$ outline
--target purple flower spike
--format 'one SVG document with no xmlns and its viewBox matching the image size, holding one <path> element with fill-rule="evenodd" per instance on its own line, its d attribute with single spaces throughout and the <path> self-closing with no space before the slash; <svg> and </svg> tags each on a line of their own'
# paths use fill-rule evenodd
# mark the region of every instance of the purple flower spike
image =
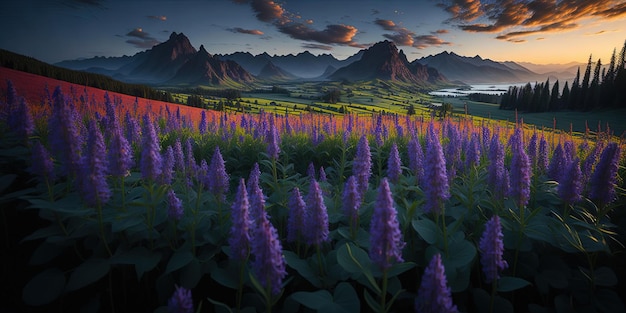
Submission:
<svg viewBox="0 0 626 313">
<path fill-rule="evenodd" d="M 18 103 L 14 113 L 12 112 L 15 116 L 9 120 L 9 127 L 16 132 L 19 138 L 23 139 L 27 139 L 33 133 L 34 129 L 34 124 L 32 116 L 28 105 L 26 104 L 25 99 L 20 97 L 19 103 Z"/>
<path fill-rule="evenodd" d="M 383 178 L 379 188 L 375 207 L 372 216 L 370 230 L 370 250 L 369 255 L 373 262 L 378 265 L 380 269 L 385 270 L 392 266 L 394 262 L 403 262 L 402 251 L 405 245 L 403 241 L 397 218 L 397 212 L 393 204 L 393 201 L 387 178 Z"/>
<path fill-rule="evenodd" d="M 89 133 L 87 145 L 87 150 L 82 159 L 81 174 L 78 179 L 79 185 L 79 189 L 85 203 L 90 206 L 103 205 L 109 200 L 111 193 L 106 180 L 107 168 L 108 166 L 106 157 L 104 140 L 95 120 L 91 120 L 89 124 Z"/>
<path fill-rule="evenodd" d="M 488 183 L 493 192 L 494 196 L 501 199 L 505 196 L 509 189 L 508 173 L 506 171 L 504 163 L 505 153 L 503 144 L 500 142 L 498 133 L 494 133 L 490 146 L 489 156 L 490 162 L 488 166 Z"/>
<path fill-rule="evenodd" d="M 153 122 L 150 119 L 148 115 L 144 115 L 143 121 L 144 125 L 143 130 L 143 135 L 141 159 L 140 165 L 141 169 L 142 178 L 154 181 L 156 181 L 161 173 L 162 161 L 160 153 L 160 146 Z"/>
<path fill-rule="evenodd" d="M 279 295 L 282 288 L 282 282 L 286 274 L 285 261 L 282 254 L 282 246 L 278 238 L 277 231 L 264 214 L 256 218 L 253 233 L 251 245 L 251 253 L 254 258 L 252 265 L 253 272 L 263 287 L 270 288 L 273 295 Z"/>
<path fill-rule="evenodd" d="M 329 232 L 328 218 L 328 214 L 319 183 L 315 180 L 311 180 L 309 192 L 306 200 L 307 222 L 305 228 L 306 230 L 305 237 L 307 244 L 318 246 L 329 240 L 328 236 Z"/>
<path fill-rule="evenodd" d="M 429 213 L 431 212 L 436 215 L 441 214 L 445 201 L 450 197 L 448 179 L 446 169 L 446 162 L 438 136 L 435 132 L 432 124 L 428 126 L 425 159 L 424 185 L 425 201 L 424 212 Z"/>
<path fill-rule="evenodd" d="M 516 128 L 514 135 L 510 138 L 511 144 L 512 156 L 510 174 L 510 184 L 509 195 L 515 199 L 520 209 L 526 205 L 530 198 L 530 183 L 531 173 L 530 162 L 524 148 L 521 128 Z"/>
<path fill-rule="evenodd" d="M 225 195 L 229 188 L 229 176 L 226 170 L 224 161 L 222 155 L 218 146 L 216 146 L 213 156 L 209 165 L 208 178 L 208 190 L 212 193 L 221 201 L 225 201 Z"/>
<path fill-rule="evenodd" d="M 367 137 L 364 134 L 360 139 L 358 143 L 355 158 L 353 161 L 352 174 L 357 178 L 357 182 L 358 188 L 360 194 L 360 198 L 363 199 L 366 192 L 368 188 L 369 179 L 371 175 L 371 156 L 369 144 Z"/>
<path fill-rule="evenodd" d="M 402 165 L 397 145 L 396 143 L 393 143 L 388 160 L 387 169 L 387 176 L 392 183 L 397 183 L 400 178 L 402 174 Z"/>
<path fill-rule="evenodd" d="M 313 163 L 314 162 L 310 162 L 307 168 L 307 175 L 309 178 L 310 179 L 314 179 L 316 178 L 315 167 Z"/>
<path fill-rule="evenodd" d="M 425 270 L 418 292 L 415 307 L 417 313 L 457 313 L 458 311 L 457 307 L 453 304 L 450 289 L 447 285 L 447 279 L 445 275 L 445 269 L 442 263 L 440 254 L 435 254 Z"/>
<path fill-rule="evenodd" d="M 167 185 L 171 184 L 173 178 L 175 159 L 173 148 L 169 145 L 166 150 L 162 156 L 162 161 L 163 167 L 161 177 L 161 183 Z"/>
<path fill-rule="evenodd" d="M 122 177 L 128 175 L 130 170 L 133 165 L 131 146 L 127 140 L 123 135 L 118 123 L 115 122 L 111 124 L 109 150 L 108 149 L 109 172 L 112 176 Z"/>
<path fill-rule="evenodd" d="M 207 133 L 208 124 L 207 123 L 206 111 L 204 109 L 201 113 L 201 119 L 199 125 L 199 132 L 202 136 L 203 135 Z"/>
<path fill-rule="evenodd" d="M 548 167 L 548 144 L 546 140 L 542 134 L 539 144 L 537 160 L 537 167 L 539 171 L 544 172 L 545 172 Z"/>
<path fill-rule="evenodd" d="M 174 145 L 174 152 L 175 166 L 175 170 L 176 170 L 182 173 L 185 173 L 185 157 L 180 139 L 178 137 Z"/>
<path fill-rule="evenodd" d="M 472 133 L 471 138 L 468 143 L 468 148 L 467 146 L 465 169 L 468 170 L 474 167 L 479 166 L 480 162 L 480 145 L 479 138 L 477 133 Z"/>
<path fill-rule="evenodd" d="M 504 253 L 502 226 L 501 225 L 499 216 L 495 215 L 485 224 L 485 229 L 479 242 L 479 248 L 481 252 L 481 257 L 480 259 L 486 279 L 485 278 L 486 283 L 490 283 L 499 279 L 499 272 L 509 267 L 508 264 L 503 258 L 503 251 Z"/>
<path fill-rule="evenodd" d="M 421 183 L 424 173 L 423 163 L 424 155 L 423 150 L 418 138 L 414 136 L 410 140 L 408 144 L 409 166 L 413 173 L 416 177 L 418 183 Z"/>
<path fill-rule="evenodd" d="M 357 186 L 356 178 L 352 174 L 348 179 L 345 184 L 344 190 L 342 196 L 343 206 L 343 210 L 344 214 L 347 218 L 351 227 L 356 227 L 358 223 L 358 214 L 359 208 L 361 201 Z"/>
<path fill-rule="evenodd" d="M 560 142 L 556 148 L 553 154 L 549 164 L 548 171 L 548 177 L 553 180 L 560 182 L 562 179 L 565 172 L 565 168 L 567 164 L 566 158 L 564 154 L 565 153 Z"/>
<path fill-rule="evenodd" d="M 267 131 L 267 144 L 268 144 L 267 148 L 267 152 L 271 159 L 277 159 L 280 153 L 280 145 L 279 147 L 280 141 L 278 131 L 272 121 L 269 129 Z"/>
<path fill-rule="evenodd" d="M 260 169 L 258 163 L 255 163 L 249 175 L 247 182 L 247 188 L 248 194 L 252 193 L 253 188 L 258 188 L 260 183 L 260 174 L 261 176 Z"/>
<path fill-rule="evenodd" d="M 287 242 L 296 242 L 300 240 L 304 237 L 305 222 L 306 216 L 306 210 L 305 203 L 297 186 L 292 190 L 289 202 L 289 212 L 287 230 Z"/>
<path fill-rule="evenodd" d="M 47 149 L 38 141 L 37 141 L 33 147 L 32 154 L 32 164 L 30 169 L 32 173 L 39 177 L 41 182 L 45 182 L 50 183 L 54 182 L 55 178 L 54 170 L 53 161 Z"/>
<path fill-rule="evenodd" d="M 582 199 L 582 195 L 581 195 L 583 187 L 582 182 L 582 173 L 581 169 L 579 165 L 579 158 L 575 157 L 570 163 L 564 176 L 563 181 L 559 184 L 558 189 L 558 193 L 561 198 L 565 203 L 570 204 L 574 204 Z"/>
<path fill-rule="evenodd" d="M 617 181 L 617 174 L 619 166 L 620 154 L 621 153 L 620 148 L 617 143 L 612 142 L 603 150 L 590 182 L 590 190 L 589 197 L 600 207 L 610 203 L 615 200 L 616 194 L 615 189 Z"/>
<path fill-rule="evenodd" d="M 63 95 L 60 87 L 57 87 L 53 93 L 53 111 L 49 121 L 49 133 L 50 151 L 56 154 L 61 164 L 61 172 L 68 176 L 75 176 L 80 170 L 80 152 L 82 144 L 82 140 L 79 129 L 77 125 L 76 114 L 72 106 L 68 103 Z"/>
<path fill-rule="evenodd" d="M 176 290 L 172 296 L 168 301 L 168 311 L 171 313 L 194 313 L 193 300 L 191 291 L 183 287 L 176 286 Z"/>
<path fill-rule="evenodd" d="M 177 221 L 181 219 L 183 217 L 184 213 L 184 209 L 182 205 L 182 201 L 177 197 L 174 191 L 175 190 L 169 189 L 167 194 L 168 212 L 168 216 L 169 218 Z"/>
<path fill-rule="evenodd" d="M 320 166 L 319 173 L 319 178 L 320 182 L 327 182 L 327 177 L 323 166 Z"/>
<path fill-rule="evenodd" d="M 249 204 L 248 195 L 244 179 L 241 177 L 240 182 L 234 202 L 232 206 L 232 214 L 231 212 L 232 225 L 230 231 L 229 244 L 231 248 L 231 259 L 238 261 L 246 261 L 249 255 L 250 245 L 250 230 L 251 224 L 249 214 Z"/>
</svg>

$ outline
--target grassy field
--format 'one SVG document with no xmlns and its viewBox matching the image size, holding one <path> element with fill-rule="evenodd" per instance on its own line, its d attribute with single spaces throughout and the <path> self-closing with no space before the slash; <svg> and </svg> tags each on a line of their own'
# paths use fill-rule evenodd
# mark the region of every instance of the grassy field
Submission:
<svg viewBox="0 0 626 313">
<path fill-rule="evenodd" d="M 558 129 L 565 132 L 576 132 L 583 133 L 587 128 L 591 131 L 604 130 L 609 129 L 616 136 L 623 136 L 626 131 L 626 109 L 620 109 L 586 112 L 563 112 L 529 113 L 501 110 L 497 104 L 469 101 L 466 97 L 452 98 L 443 98 L 431 96 L 414 87 L 380 81 L 370 81 L 361 83 L 319 82 L 309 82 L 279 85 L 289 93 L 249 92 L 243 92 L 240 101 L 245 111 L 255 113 L 261 111 L 294 114 L 299 114 L 310 111 L 327 114 L 341 114 L 346 112 L 363 115 L 381 112 L 405 114 L 412 103 L 417 115 L 428 116 L 432 114 L 431 103 L 450 103 L 453 107 L 453 114 L 458 116 L 467 114 L 475 117 L 479 120 L 483 118 L 503 121 L 514 122 L 518 119 L 523 119 L 524 123 L 534 125 L 540 129 Z M 341 93 L 340 102 L 331 104 L 323 101 L 319 98 L 331 89 L 339 89 Z M 184 103 L 187 95 L 176 94 L 174 98 Z M 237 111 L 234 107 L 226 106 L 224 110 Z M 218 100 L 209 100 L 209 108 Z"/>
</svg>

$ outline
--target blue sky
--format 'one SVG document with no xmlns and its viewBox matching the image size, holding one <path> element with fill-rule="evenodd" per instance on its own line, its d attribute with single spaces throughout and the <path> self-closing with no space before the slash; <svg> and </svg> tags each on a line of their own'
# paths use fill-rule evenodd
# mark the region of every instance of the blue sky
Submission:
<svg viewBox="0 0 626 313">
<path fill-rule="evenodd" d="M 607 64 L 614 48 L 621 49 L 626 38 L 626 0 L 482 0 L 358 0 L 154 0 L 21 0 L 0 2 L 0 48 L 27 55 L 50 63 L 83 57 L 132 55 L 166 40 L 172 32 L 184 33 L 196 48 L 203 44 L 210 53 L 218 54 L 245 51 L 255 54 L 266 52 L 273 55 L 296 54 L 307 50 L 314 54 L 330 53 L 341 60 L 378 41 L 390 40 L 403 50 L 410 60 L 446 51 L 468 56 L 478 55 L 498 61 L 525 61 L 540 63 L 586 62 L 590 54 Z"/>
</svg>

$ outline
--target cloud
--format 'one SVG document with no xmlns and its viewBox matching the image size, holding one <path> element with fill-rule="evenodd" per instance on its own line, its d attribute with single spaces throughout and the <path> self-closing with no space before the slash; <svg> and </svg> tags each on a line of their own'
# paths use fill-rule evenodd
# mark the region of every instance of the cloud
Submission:
<svg viewBox="0 0 626 313">
<path fill-rule="evenodd" d="M 469 32 L 476 32 L 499 33 L 497 39 L 520 43 L 522 39 L 511 40 L 512 38 L 538 34 L 544 34 L 571 30 L 580 27 L 583 21 L 588 19 L 605 20 L 620 18 L 626 16 L 626 0 L 562 0 L 558 1 L 552 0 L 504 0 L 495 2 L 496 3 L 477 0 L 447 0 L 444 4 L 438 5 L 451 15 L 450 21 L 455 22 L 460 29 Z"/>
<path fill-rule="evenodd" d="M 432 46 L 451 45 L 451 43 L 443 40 L 440 38 L 436 36 L 432 35 L 422 35 L 414 38 L 414 42 L 413 46 L 419 49 L 424 49 L 428 47 L 428 46 Z"/>
<path fill-rule="evenodd" d="M 126 42 L 138 48 L 144 49 L 153 47 L 161 42 L 153 38 L 148 32 L 144 32 L 142 28 L 136 28 L 126 34 L 126 37 L 131 37 L 131 39 L 126 40 Z"/>
<path fill-rule="evenodd" d="M 315 29 L 310 26 L 314 21 L 309 19 L 299 22 L 302 18 L 301 16 L 292 14 L 286 10 L 279 4 L 271 0 L 230 0 L 239 4 L 250 4 L 258 20 L 274 25 L 280 32 L 289 36 L 292 38 L 306 41 L 315 42 L 326 45 L 333 44 L 354 46 L 359 44 L 354 42 L 353 38 L 359 30 L 354 26 L 342 24 L 332 24 L 326 25 L 324 29 L 320 30 Z"/>
<path fill-rule="evenodd" d="M 279 31 L 295 39 L 318 42 L 324 44 L 350 44 L 358 29 L 350 25 L 336 24 L 327 25 L 324 30 L 315 30 L 302 23 L 287 23 L 278 26 Z"/>
<path fill-rule="evenodd" d="M 104 8 L 104 7 L 103 3 L 106 1 L 100 0 L 61 0 L 57 3 L 76 9 L 78 9 L 84 7 L 91 7 Z"/>
<path fill-rule="evenodd" d="M 394 22 L 390 20 L 377 19 L 373 22 L 380 26 L 385 30 L 394 32 L 391 34 L 383 34 L 384 37 L 393 41 L 397 46 L 411 46 L 419 49 L 423 49 L 429 46 L 451 45 L 451 43 L 443 40 L 434 34 L 444 34 L 448 32 L 445 30 L 439 30 L 433 33 L 433 35 L 418 35 L 406 28 L 398 25 Z"/>
<path fill-rule="evenodd" d="M 327 50 L 332 50 L 333 48 L 332 46 L 319 44 L 309 43 L 305 43 L 307 44 L 302 44 L 302 47 L 308 49 Z"/>
<path fill-rule="evenodd" d="M 379 10 L 375 9 L 371 9 L 372 15 L 376 15 L 381 13 Z"/>
<path fill-rule="evenodd" d="M 148 18 L 162 21 L 166 21 L 167 19 L 167 17 L 163 15 L 156 16 L 154 15 L 151 15 L 147 16 Z"/>
<path fill-rule="evenodd" d="M 446 34 L 450 32 L 446 29 L 438 29 L 440 30 L 436 30 L 436 31 L 432 33 L 435 34 Z"/>
<path fill-rule="evenodd" d="M 227 29 L 235 33 L 240 33 L 245 34 L 256 35 L 260 36 L 264 34 L 262 31 L 255 29 L 245 29 L 238 27 L 233 28 Z"/>
</svg>

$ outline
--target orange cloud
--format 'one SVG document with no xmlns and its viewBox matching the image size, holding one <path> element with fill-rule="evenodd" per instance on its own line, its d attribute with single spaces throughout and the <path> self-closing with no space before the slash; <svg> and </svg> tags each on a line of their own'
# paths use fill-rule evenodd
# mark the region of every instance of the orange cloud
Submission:
<svg viewBox="0 0 626 313">
<path fill-rule="evenodd" d="M 259 35 L 259 36 L 264 34 L 262 31 L 254 29 L 250 30 L 251 29 L 245 29 L 239 27 L 228 29 L 231 31 L 237 33 L 247 34 L 254 35 Z"/>
<path fill-rule="evenodd" d="M 478 0 L 451 0 L 441 6 L 452 15 L 451 20 L 459 23 L 458 25 L 463 31 L 476 32 L 501 33 L 495 38 L 510 41 L 511 38 L 534 34 L 564 31 L 578 28 L 583 20 L 592 18 L 599 19 L 614 19 L 626 16 L 626 0 L 562 0 L 558 1 L 552 0 L 505 0 L 494 3 L 482 3 Z M 518 38 L 515 42 L 522 42 Z"/>
<path fill-rule="evenodd" d="M 451 45 L 451 44 L 434 35 L 424 35 L 418 36 L 407 28 L 398 26 L 396 23 L 390 20 L 377 19 L 373 22 L 380 26 L 385 30 L 395 32 L 392 34 L 383 34 L 384 37 L 393 41 L 397 46 L 411 46 L 419 49 L 423 49 L 429 46 Z M 438 30 L 432 34 L 442 34 L 447 33 L 447 30 Z"/>
</svg>

